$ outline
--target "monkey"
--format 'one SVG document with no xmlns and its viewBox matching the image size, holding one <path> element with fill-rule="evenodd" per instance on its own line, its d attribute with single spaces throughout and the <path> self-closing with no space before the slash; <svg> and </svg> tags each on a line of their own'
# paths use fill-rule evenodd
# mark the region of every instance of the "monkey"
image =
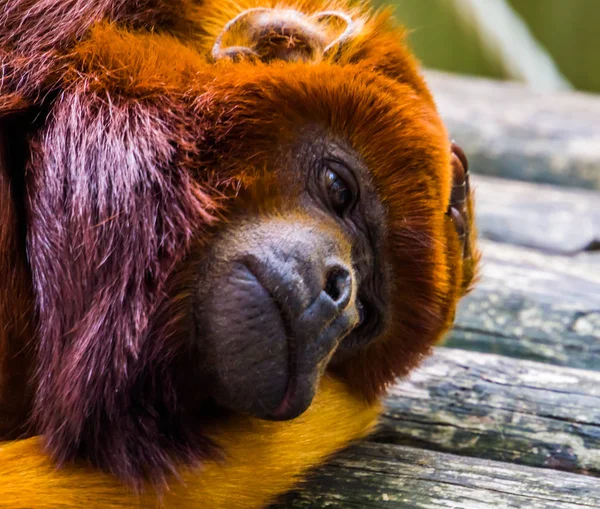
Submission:
<svg viewBox="0 0 600 509">
<path fill-rule="evenodd" d="M 158 499 L 167 507 L 261 508 L 292 487 L 314 466 L 375 428 L 386 387 L 418 365 L 452 324 L 458 300 L 471 289 L 479 262 L 466 156 L 448 137 L 430 92 L 390 13 L 348 0 L 226 1 L 14 0 L 0 4 L 0 52 L 3 74 L 0 90 L 0 323 L 0 464 L 0 507 L 155 506 Z"/>
</svg>

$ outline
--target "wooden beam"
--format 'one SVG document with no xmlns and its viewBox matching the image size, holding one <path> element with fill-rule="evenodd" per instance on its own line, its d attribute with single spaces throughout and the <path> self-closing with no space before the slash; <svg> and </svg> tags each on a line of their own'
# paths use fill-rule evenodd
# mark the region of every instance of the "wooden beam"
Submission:
<svg viewBox="0 0 600 509">
<path fill-rule="evenodd" d="M 477 224 L 481 236 L 488 239 L 532 248 L 554 254 L 572 255 L 588 251 L 600 250 L 600 193 L 596 192 L 558 187 L 483 176 L 473 175 L 473 186 L 476 192 Z"/>
<path fill-rule="evenodd" d="M 369 443 L 356 446 L 334 460 L 325 468 L 319 470 L 303 490 L 290 495 L 283 504 L 272 509 L 390 509 L 518 509 L 594 509 L 600 507 L 600 483 L 597 479 L 557 471 L 537 469 L 386 444 Z"/>
<path fill-rule="evenodd" d="M 491 355 L 440 348 L 409 379 L 394 386 L 387 401 L 387 408 L 377 439 L 385 442 L 431 449 L 527 465 L 595 475 L 600 477 L 600 373 L 552 366 Z"/>
<path fill-rule="evenodd" d="M 446 345 L 454 347 L 501 354 L 513 357 L 547 362 L 553 364 L 588 369 L 600 370 L 600 265 L 587 257 L 569 257 L 548 255 L 537 251 L 489 241 L 482 241 L 483 259 L 481 278 L 474 291 L 461 302 L 457 315 L 455 328 L 450 332 Z"/>
<path fill-rule="evenodd" d="M 465 77 L 437 72 L 429 71 L 426 76 L 450 134 L 465 149 L 475 173 L 500 176 L 507 178 L 579 187 L 600 189 L 600 97 L 572 92 L 540 93 L 520 84 Z"/>
<path fill-rule="evenodd" d="M 301 490 L 294 493 L 273 509 L 350 508 L 437 509 L 442 508 L 478 509 L 507 508 L 545 509 L 588 509 L 600 507 L 600 454 L 600 373 L 551 366 L 492 355 L 440 348 L 408 379 L 391 389 L 380 431 L 370 440 L 341 453 L 312 477 Z"/>
</svg>

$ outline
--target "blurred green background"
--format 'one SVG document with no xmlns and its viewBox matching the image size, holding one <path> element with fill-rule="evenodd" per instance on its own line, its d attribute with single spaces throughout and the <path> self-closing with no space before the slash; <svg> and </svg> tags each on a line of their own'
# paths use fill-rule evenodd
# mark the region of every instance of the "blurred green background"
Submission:
<svg viewBox="0 0 600 509">
<path fill-rule="evenodd" d="M 392 0 L 379 3 L 393 5 L 399 21 L 410 29 L 409 44 L 426 67 L 443 70 L 499 78 L 528 80 L 512 74 L 514 61 L 522 58 L 525 68 L 533 67 L 527 64 L 526 45 L 517 37 L 512 37 L 511 32 L 516 33 L 515 20 L 522 20 L 531 40 L 537 40 L 550 57 L 549 62 L 576 89 L 600 93 L 600 0 Z M 490 47 L 489 37 L 502 39 L 509 48 L 512 64 L 501 58 Z M 511 12 L 512 17 L 509 21 L 498 14 L 498 8 Z M 479 23 L 469 15 L 469 10 L 478 11 Z"/>
</svg>

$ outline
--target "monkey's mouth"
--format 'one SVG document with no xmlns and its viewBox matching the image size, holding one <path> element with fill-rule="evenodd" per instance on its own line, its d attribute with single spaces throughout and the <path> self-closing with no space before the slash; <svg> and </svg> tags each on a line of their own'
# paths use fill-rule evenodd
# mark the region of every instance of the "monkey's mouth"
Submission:
<svg viewBox="0 0 600 509">
<path fill-rule="evenodd" d="M 313 399 L 321 376 L 342 339 L 357 325 L 351 314 L 339 312 L 339 306 L 333 302 L 326 292 L 318 292 L 316 298 L 299 314 L 294 312 L 302 299 L 289 293 L 294 293 L 294 286 L 271 274 L 265 274 L 255 261 L 251 260 L 244 266 L 250 277 L 267 292 L 279 313 L 279 319 L 283 329 L 283 340 L 287 346 L 287 385 L 282 399 L 276 408 L 260 416 L 263 419 L 279 421 L 288 420 L 298 417 L 309 407 Z M 349 293 L 346 298 L 351 298 Z"/>
<path fill-rule="evenodd" d="M 300 408 L 303 406 L 298 403 L 298 392 L 297 379 L 296 375 L 292 372 L 289 378 L 288 385 L 285 395 L 279 406 L 271 413 L 271 420 L 289 420 L 301 414 L 305 409 Z"/>
<path fill-rule="evenodd" d="M 303 301 L 301 297 L 289 293 L 299 292 L 294 284 L 284 284 L 270 272 L 266 274 L 254 265 L 250 268 L 246 263 L 235 263 L 212 294 L 207 312 L 209 350 L 213 353 L 209 360 L 214 376 L 212 395 L 218 404 L 237 412 L 248 413 L 262 419 L 273 420 L 289 420 L 301 415 L 311 404 L 321 377 L 341 341 L 358 323 L 358 314 L 355 306 L 341 309 L 324 290 L 307 306 L 292 313 L 290 303 Z"/>
<path fill-rule="evenodd" d="M 320 380 L 341 342 L 356 325 L 355 318 L 348 314 L 343 314 L 318 333 L 312 333 L 308 327 L 304 328 L 299 332 L 297 328 L 288 335 L 288 379 L 287 388 L 279 406 L 263 418 L 270 420 L 289 420 L 299 416 L 310 406 L 319 384 Z M 305 311 L 299 320 L 301 324 L 303 318 L 314 314 L 313 305 Z"/>
<path fill-rule="evenodd" d="M 301 401 L 304 398 L 299 398 L 299 391 L 297 373 L 295 338 L 292 332 L 293 318 L 288 310 L 289 306 L 288 302 L 283 302 L 275 296 L 274 292 L 263 282 L 266 278 L 264 274 L 258 275 L 262 272 L 252 260 L 247 260 L 240 269 L 247 273 L 249 279 L 266 291 L 270 300 L 278 311 L 279 317 L 271 318 L 276 321 L 280 321 L 285 343 L 287 347 L 287 387 L 279 405 L 272 411 L 265 407 L 265 412 L 261 417 L 267 420 L 283 421 L 292 419 L 303 413 L 309 406 L 313 396 L 311 394 L 308 402 Z"/>
</svg>

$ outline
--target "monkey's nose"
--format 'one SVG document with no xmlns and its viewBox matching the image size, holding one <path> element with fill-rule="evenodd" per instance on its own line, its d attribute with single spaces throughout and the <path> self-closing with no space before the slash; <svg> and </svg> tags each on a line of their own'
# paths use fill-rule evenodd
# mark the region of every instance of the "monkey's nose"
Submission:
<svg viewBox="0 0 600 509">
<path fill-rule="evenodd" d="M 318 338 L 320 343 L 326 347 L 319 355 L 324 354 L 327 348 L 334 348 L 338 341 L 359 323 L 358 307 L 354 304 L 355 298 L 355 286 L 353 270 L 343 262 L 336 260 L 324 263 L 320 268 L 318 264 L 313 265 L 313 277 L 306 273 L 305 284 L 318 292 L 313 301 L 293 321 L 293 326 L 297 331 L 302 330 L 300 336 L 305 338 L 307 344 L 312 343 Z M 316 275 L 314 269 L 318 267 Z"/>
<path fill-rule="evenodd" d="M 352 276 L 349 270 L 341 265 L 335 265 L 327 269 L 324 291 L 335 304 L 336 304 L 339 311 L 343 311 L 348 305 L 350 301 L 352 292 Z"/>
</svg>

